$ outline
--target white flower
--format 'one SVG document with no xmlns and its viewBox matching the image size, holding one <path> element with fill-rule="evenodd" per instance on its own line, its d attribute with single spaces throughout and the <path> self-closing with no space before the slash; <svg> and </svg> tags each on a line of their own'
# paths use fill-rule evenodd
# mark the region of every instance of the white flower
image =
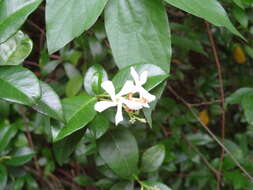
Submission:
<svg viewBox="0 0 253 190">
<path fill-rule="evenodd" d="M 126 81 L 126 82 L 123 87 L 117 95 L 115 92 L 115 88 L 112 82 L 113 81 L 104 81 L 101 85 L 104 90 L 108 93 L 111 99 L 111 101 L 109 100 L 100 101 L 96 103 L 94 107 L 96 111 L 101 112 L 111 107 L 117 107 L 117 110 L 115 118 L 115 122 L 116 126 L 119 122 L 123 121 L 123 116 L 122 112 L 123 104 L 125 104 L 129 109 L 134 110 L 138 110 L 142 108 L 143 107 L 142 103 L 137 102 L 128 100 L 124 97 L 123 96 L 128 94 L 132 92 L 134 87 L 134 85 L 132 81 Z"/>
<path fill-rule="evenodd" d="M 134 80 L 135 86 L 134 91 L 133 89 L 133 93 L 134 93 L 138 92 L 140 96 L 140 99 L 143 99 L 147 101 L 147 103 L 148 103 L 153 101 L 157 98 L 155 96 L 151 94 L 146 90 L 142 87 L 147 81 L 148 73 L 147 71 L 142 72 L 140 75 L 138 74 L 134 68 L 135 67 L 131 67 L 130 70 L 130 72 Z M 147 107 L 147 104 L 146 105 L 145 107 Z"/>
</svg>

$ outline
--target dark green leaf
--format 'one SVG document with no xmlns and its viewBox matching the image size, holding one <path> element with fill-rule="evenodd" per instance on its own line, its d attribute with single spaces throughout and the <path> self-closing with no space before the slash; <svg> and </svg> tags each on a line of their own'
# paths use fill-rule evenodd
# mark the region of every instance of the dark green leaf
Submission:
<svg viewBox="0 0 253 190">
<path fill-rule="evenodd" d="M 139 157 L 138 152 L 138 147 L 135 139 L 133 135 L 127 130 L 123 128 L 120 128 L 110 131 L 100 139 L 98 146 L 99 146 L 99 154 L 100 154 L 102 158 L 106 163 L 114 172 L 116 174 L 122 178 L 131 179 L 137 172 L 137 166 Z"/>
<path fill-rule="evenodd" d="M 64 119 L 62 107 L 60 100 L 58 96 L 51 87 L 47 84 L 41 81 L 40 82 L 40 83 L 42 94 L 41 98 L 34 107 L 36 110 L 51 117 L 61 121 L 64 121 Z"/>
<path fill-rule="evenodd" d="M 75 76 L 69 80 L 66 86 L 65 92 L 66 90 L 66 96 L 68 97 L 72 97 L 78 94 L 79 91 L 81 90 L 83 82 L 83 77 L 81 76 Z"/>
<path fill-rule="evenodd" d="M 16 32 L 25 21 L 30 14 L 39 6 L 42 1 L 43 0 L 3 0 L 1 1 L 0 2 L 0 43 L 2 43 L 8 39 L 11 36 L 16 33 Z"/>
<path fill-rule="evenodd" d="M 1 127 L 0 128 L 0 152 L 4 150 L 8 145 L 12 138 L 16 135 L 17 131 L 17 128 L 15 124 L 11 124 L 13 125 L 8 125 Z"/>
<path fill-rule="evenodd" d="M 219 2 L 215 0 L 206 0 L 204 4 L 202 0 L 176 0 L 164 0 L 168 3 L 176 7 L 185 11 L 198 17 L 200 17 L 208 21 L 217 26 L 221 26 L 225 27 L 233 33 L 238 36 L 243 37 L 237 30 L 230 21 L 228 17 L 226 12 Z"/>
<path fill-rule="evenodd" d="M 21 104 L 30 105 L 35 104 L 35 103 L 41 95 L 41 91 L 39 81 L 37 78 L 31 71 L 20 66 L 1 66 L 0 69 L 0 98 L 13 102 L 19 103 Z"/>
<path fill-rule="evenodd" d="M 132 64 L 143 63 L 154 64 L 159 66 L 167 72 L 170 70 L 171 47 L 169 27 L 166 11 L 162 1 L 158 0 L 110 0 L 105 10 L 105 22 L 106 30 L 112 50 L 117 66 L 121 69 Z"/>
<path fill-rule="evenodd" d="M 7 176 L 8 178 L 7 169 L 4 167 L 6 166 L 0 165 L 0 189 L 3 190 L 4 190 L 7 183 Z"/>
<path fill-rule="evenodd" d="M 110 125 L 109 121 L 106 117 L 101 114 L 98 114 L 94 119 L 89 125 L 89 129 L 86 131 L 90 132 L 88 133 L 98 139 L 99 138 L 107 131 Z"/>
<path fill-rule="evenodd" d="M 60 140 L 78 130 L 84 127 L 91 121 L 92 121 L 96 114 L 96 112 L 94 109 L 94 105 L 96 101 L 96 98 L 87 96 L 75 96 L 77 97 L 67 98 L 62 101 L 65 118 L 67 122 L 65 126 L 61 129 L 55 140 L 56 141 Z"/>
<path fill-rule="evenodd" d="M 116 184 L 112 186 L 110 190 L 134 190 L 134 186 L 133 182 L 118 182 L 120 183 L 116 183 Z"/>
<path fill-rule="evenodd" d="M 27 147 L 23 147 L 18 149 L 10 155 L 11 157 L 11 159 L 6 161 L 5 163 L 12 166 L 21 166 L 30 161 L 35 153 L 29 148 Z"/>
<path fill-rule="evenodd" d="M 159 144 L 150 148 L 145 151 L 142 157 L 142 163 L 141 167 L 142 171 L 147 172 L 153 172 L 155 171 L 160 167 L 164 160 L 165 156 L 165 149 L 164 145 L 160 144 Z"/>
<path fill-rule="evenodd" d="M 47 42 L 49 53 L 53 53 L 63 47 L 68 43 L 75 38 L 79 36 L 86 30 L 90 28 L 95 22 L 101 13 L 107 1 L 108 0 L 95 0 L 89 1 L 85 0 L 47 0 L 46 9 L 46 16 L 47 38 Z"/>
<path fill-rule="evenodd" d="M 17 65 L 22 63 L 26 57 L 30 54 L 32 50 L 33 44 L 30 38 L 22 32 L 20 31 L 18 31 L 15 35 L 10 38 L 5 42 L 1 44 L 0 45 L 0 65 Z"/>
</svg>

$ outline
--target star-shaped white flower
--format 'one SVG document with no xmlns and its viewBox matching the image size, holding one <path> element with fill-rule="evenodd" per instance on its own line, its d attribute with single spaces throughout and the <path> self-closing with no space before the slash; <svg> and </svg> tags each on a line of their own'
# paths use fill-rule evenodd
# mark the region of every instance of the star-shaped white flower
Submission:
<svg viewBox="0 0 253 190">
<path fill-rule="evenodd" d="M 133 93 L 139 93 L 141 99 L 143 99 L 147 101 L 147 103 L 154 101 L 156 98 L 155 96 L 151 94 L 146 90 L 142 87 L 147 81 L 148 73 L 147 71 L 142 72 L 140 75 L 138 74 L 134 68 L 135 67 L 131 67 L 130 70 L 130 72 L 134 80 L 135 86 L 134 91 L 133 89 Z"/>
<path fill-rule="evenodd" d="M 101 86 L 109 95 L 111 99 L 112 100 L 106 100 L 97 102 L 94 107 L 96 111 L 101 112 L 111 107 L 117 107 L 117 110 L 115 118 L 115 122 L 116 126 L 119 122 L 123 121 L 123 116 L 122 112 L 123 104 L 125 104 L 129 109 L 134 110 L 138 110 L 142 108 L 143 107 L 142 103 L 137 102 L 129 100 L 124 97 L 123 96 L 128 94 L 132 92 L 134 87 L 134 85 L 132 81 L 126 81 L 125 85 L 123 87 L 120 91 L 120 92 L 116 94 L 115 92 L 115 88 L 112 82 L 113 81 L 104 81 L 101 85 Z"/>
</svg>

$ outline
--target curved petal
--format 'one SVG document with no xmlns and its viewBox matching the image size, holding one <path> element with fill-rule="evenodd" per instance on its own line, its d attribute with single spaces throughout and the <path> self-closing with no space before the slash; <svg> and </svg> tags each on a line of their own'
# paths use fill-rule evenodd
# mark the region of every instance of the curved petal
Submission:
<svg viewBox="0 0 253 190">
<path fill-rule="evenodd" d="M 113 84 L 112 81 L 108 81 L 110 80 L 102 82 L 101 87 L 109 94 L 112 99 L 113 101 L 115 97 L 115 89 Z"/>
<path fill-rule="evenodd" d="M 127 80 L 129 81 L 126 81 L 124 85 L 120 91 L 117 95 L 118 96 L 122 96 L 130 93 L 134 93 L 134 89 L 135 87 L 133 81 Z"/>
<path fill-rule="evenodd" d="M 139 92 L 141 97 L 145 98 L 148 102 L 151 102 L 155 100 L 157 98 L 155 96 L 151 94 L 146 90 L 142 87 L 140 88 L 140 92 Z"/>
<path fill-rule="evenodd" d="M 130 70 L 130 72 L 133 78 L 136 85 L 139 84 L 139 76 L 135 69 L 133 68 L 135 67 L 131 67 Z"/>
<path fill-rule="evenodd" d="M 117 106 L 117 112 L 115 118 L 115 123 L 117 126 L 119 122 L 120 123 L 122 121 L 123 121 L 122 105 L 122 103 L 119 103 Z"/>
<path fill-rule="evenodd" d="M 148 76 L 148 72 L 146 71 L 145 71 L 141 73 L 140 78 L 140 85 L 142 85 L 146 83 L 147 81 Z"/>
<path fill-rule="evenodd" d="M 144 104 L 139 102 L 127 100 L 128 99 L 124 99 L 123 102 L 129 109 L 134 110 L 139 110 L 143 108 Z"/>
<path fill-rule="evenodd" d="M 99 101 L 101 102 L 97 102 L 94 106 L 94 109 L 99 112 L 101 112 L 111 107 L 113 107 L 117 105 L 117 104 L 111 101 Z"/>
</svg>

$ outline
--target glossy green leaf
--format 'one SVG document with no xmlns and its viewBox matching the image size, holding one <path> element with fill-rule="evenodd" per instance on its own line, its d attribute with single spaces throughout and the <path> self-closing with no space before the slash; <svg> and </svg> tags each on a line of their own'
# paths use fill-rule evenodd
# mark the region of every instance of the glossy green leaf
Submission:
<svg viewBox="0 0 253 190">
<path fill-rule="evenodd" d="M 165 149 L 164 145 L 160 144 L 153 146 L 145 151 L 143 154 L 142 158 L 142 162 L 141 168 L 143 172 L 153 172 L 157 170 L 162 164 L 164 160 L 165 156 Z"/>
<path fill-rule="evenodd" d="M 84 87 L 87 93 L 92 96 L 96 94 L 100 94 L 102 92 L 101 85 L 102 82 L 108 80 L 108 77 L 106 72 L 102 66 L 98 64 L 95 64 L 91 66 L 87 71 L 84 78 Z"/>
<path fill-rule="evenodd" d="M 25 21 L 30 14 L 39 6 L 42 1 L 43 0 L 3 0 L 1 1 L 0 2 L 0 43 L 1 43 L 5 42 L 8 38 L 15 34 L 20 27 Z"/>
<path fill-rule="evenodd" d="M 100 139 L 98 144 L 99 148 L 98 149 L 99 153 L 102 158 L 106 163 L 114 172 L 116 174 L 122 178 L 131 179 L 137 172 L 137 166 L 139 157 L 138 152 L 138 148 L 137 143 L 133 135 L 127 130 L 121 127 L 114 130 L 110 131 Z"/>
<path fill-rule="evenodd" d="M 1 127 L 0 128 L 0 152 L 4 150 L 8 145 L 13 137 L 15 136 L 17 132 L 17 128 L 15 124 L 11 124 L 13 125 L 8 125 Z"/>
<path fill-rule="evenodd" d="M 63 139 L 53 144 L 53 149 L 55 157 L 58 163 L 61 165 L 68 159 L 70 155 L 74 152 L 77 145 L 80 141 L 83 136 L 84 136 L 85 132 L 85 131 L 81 129 L 75 132 Z"/>
<path fill-rule="evenodd" d="M 75 96 L 77 97 L 67 98 L 62 101 L 62 103 L 66 121 L 66 125 L 61 129 L 55 140 L 56 141 L 62 139 L 67 136 L 84 127 L 91 121 L 92 121 L 96 114 L 96 112 L 94 109 L 94 105 L 96 101 L 96 98 L 87 96 Z"/>
<path fill-rule="evenodd" d="M 72 64 L 68 63 L 66 63 L 65 62 L 64 67 L 66 74 L 68 77 L 70 79 L 77 76 L 80 76 L 81 74 L 77 68 Z"/>
<path fill-rule="evenodd" d="M 146 90 L 150 91 L 151 90 L 158 86 L 165 80 L 168 78 L 168 74 L 166 74 L 166 72 L 159 67 L 155 65 L 149 64 L 134 64 L 136 65 L 132 65 L 139 74 L 140 74 L 144 71 L 147 71 L 148 73 L 148 80 L 144 86 Z M 120 90 L 127 80 L 133 80 L 133 79 L 130 73 L 130 66 L 127 67 L 121 70 L 114 76 L 113 81 L 114 84 L 116 89 L 119 90 Z"/>
<path fill-rule="evenodd" d="M 79 91 L 81 90 L 83 82 L 83 77 L 81 76 L 76 76 L 72 78 L 68 81 L 68 82 L 66 86 L 65 93 L 66 91 L 66 96 L 68 97 L 72 97 L 78 94 Z"/>
<path fill-rule="evenodd" d="M 107 0 L 95 0 L 91 1 L 87 0 L 47 0 L 46 9 L 46 16 L 47 38 L 47 42 L 49 53 L 53 53 L 63 47 L 68 43 L 75 38 L 79 36 L 86 30 L 90 28 L 95 22 L 103 10 Z"/>
<path fill-rule="evenodd" d="M 173 190 L 170 188 L 166 185 L 162 183 L 154 181 L 145 181 L 145 184 L 152 187 L 157 187 L 157 189 L 162 190 Z"/>
<path fill-rule="evenodd" d="M 1 44 L 0 45 L 0 65 L 17 65 L 22 63 L 26 57 L 30 54 L 32 50 L 33 44 L 30 38 L 22 32 L 20 31 L 18 31 L 15 35 L 10 38 L 5 42 Z"/>
<path fill-rule="evenodd" d="M 3 190 L 5 189 L 7 182 L 8 175 L 7 170 L 5 167 L 6 166 L 0 165 L 0 189 Z"/>
<path fill-rule="evenodd" d="M 21 104 L 30 105 L 35 104 L 38 99 L 39 99 L 41 95 L 41 91 L 39 81 L 35 75 L 29 70 L 20 66 L 1 66 L 0 69 L 0 98 L 13 102 L 19 103 Z"/>
<path fill-rule="evenodd" d="M 134 186 L 133 182 L 118 182 L 120 183 L 116 183 L 116 184 L 112 186 L 110 190 L 134 190 Z"/>
<path fill-rule="evenodd" d="M 89 124 L 89 129 L 87 130 L 88 134 L 97 139 L 99 138 L 106 133 L 106 132 L 109 128 L 110 124 L 109 120 L 103 115 L 101 114 L 97 114 L 93 121 Z"/>
<path fill-rule="evenodd" d="M 142 63 L 146 63 L 158 65 L 168 73 L 170 69 L 171 47 L 169 27 L 166 11 L 162 1 L 158 0 L 110 0 L 105 10 L 105 23 L 107 35 L 110 43 L 115 61 L 117 65 L 120 69 L 133 64 Z"/>
<path fill-rule="evenodd" d="M 13 166 L 21 166 L 30 161 L 35 153 L 34 152 L 34 151 L 27 147 L 23 147 L 18 149 L 9 156 L 11 156 L 10 160 L 5 161 L 6 164 Z"/>
<path fill-rule="evenodd" d="M 40 83 L 42 94 L 40 99 L 37 103 L 33 108 L 40 112 L 58 120 L 63 121 L 64 121 L 64 118 L 62 106 L 59 98 L 55 91 L 47 84 L 41 81 L 40 82 Z"/>
<path fill-rule="evenodd" d="M 215 0 L 205 0 L 204 4 L 202 0 L 166 0 L 164 1 L 176 7 L 196 16 L 204 19 L 208 21 L 217 26 L 221 26 L 225 27 L 233 33 L 238 36 L 243 37 L 237 30 L 233 25 L 229 19 L 226 12 L 219 2 Z"/>
</svg>

